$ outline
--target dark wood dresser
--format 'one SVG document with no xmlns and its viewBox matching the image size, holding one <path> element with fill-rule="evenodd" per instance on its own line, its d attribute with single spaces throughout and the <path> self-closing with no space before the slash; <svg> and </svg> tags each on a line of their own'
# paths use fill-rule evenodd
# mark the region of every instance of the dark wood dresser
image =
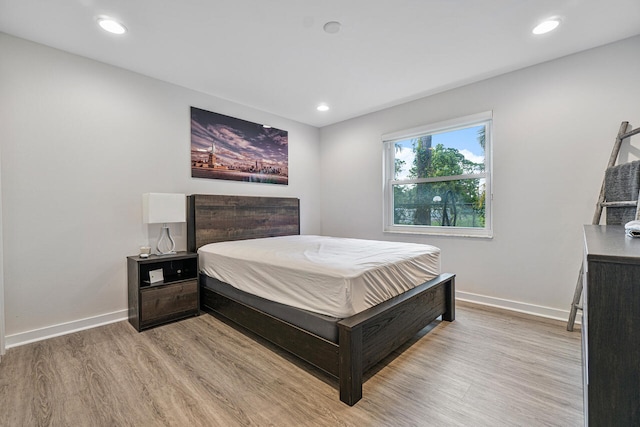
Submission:
<svg viewBox="0 0 640 427">
<path fill-rule="evenodd" d="M 583 303 L 582 350 L 585 425 L 596 426 L 640 426 L 640 238 L 625 237 L 624 226 L 586 225 L 585 230 L 585 266 Z"/>
</svg>

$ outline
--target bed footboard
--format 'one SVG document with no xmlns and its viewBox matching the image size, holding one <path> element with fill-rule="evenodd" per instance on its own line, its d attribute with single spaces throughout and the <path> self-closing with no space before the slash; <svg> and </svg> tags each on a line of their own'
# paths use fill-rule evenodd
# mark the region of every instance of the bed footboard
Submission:
<svg viewBox="0 0 640 427">
<path fill-rule="evenodd" d="M 340 400 L 352 407 L 362 396 L 362 383 L 363 373 L 380 361 L 441 315 L 444 321 L 453 321 L 455 317 L 455 274 L 442 274 L 432 280 L 394 298 L 338 323 L 339 331 L 339 366 Z"/>
<path fill-rule="evenodd" d="M 411 290 L 360 313 L 338 322 L 339 334 L 338 344 L 333 343 L 247 305 L 221 295 L 201 285 L 201 308 L 205 311 L 221 315 L 253 332 L 326 372 L 339 380 L 340 400 L 351 406 L 361 399 L 363 374 L 412 337 L 419 331 L 440 316 L 446 321 L 453 321 L 455 317 L 455 274 L 442 274 L 429 281 L 424 283 Z M 204 279 L 201 275 L 200 282 L 204 286 Z"/>
</svg>

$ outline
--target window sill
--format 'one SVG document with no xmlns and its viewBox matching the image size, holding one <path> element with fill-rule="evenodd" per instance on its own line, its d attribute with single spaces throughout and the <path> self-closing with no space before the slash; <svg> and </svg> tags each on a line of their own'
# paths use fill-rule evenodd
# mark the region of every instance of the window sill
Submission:
<svg viewBox="0 0 640 427">
<path fill-rule="evenodd" d="M 457 228 L 454 232 L 454 230 L 443 229 L 434 227 L 422 227 L 418 228 L 410 227 L 395 227 L 382 230 L 384 233 L 395 234 L 427 235 L 432 236 L 460 237 L 467 238 L 493 239 L 493 234 L 492 230 L 482 229 L 473 229 Z"/>
</svg>

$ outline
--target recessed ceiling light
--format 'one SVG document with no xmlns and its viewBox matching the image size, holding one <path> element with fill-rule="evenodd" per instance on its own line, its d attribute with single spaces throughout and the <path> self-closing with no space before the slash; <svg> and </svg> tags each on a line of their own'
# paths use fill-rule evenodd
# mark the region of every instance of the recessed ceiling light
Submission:
<svg viewBox="0 0 640 427">
<path fill-rule="evenodd" d="M 264 124 L 261 126 L 266 129 L 270 129 L 271 127 L 270 125 Z"/>
<path fill-rule="evenodd" d="M 328 105 L 326 103 L 322 103 L 317 106 L 317 110 L 322 112 L 327 111 L 330 109 Z"/>
<path fill-rule="evenodd" d="M 111 18 L 105 17 L 100 17 L 97 21 L 100 27 L 104 30 L 111 33 L 119 35 L 126 33 L 127 30 L 125 26 Z"/>
<path fill-rule="evenodd" d="M 538 35 L 544 34 L 554 30 L 559 26 L 560 22 L 560 18 L 551 18 L 542 22 L 533 29 L 532 32 L 533 34 Z"/>
<path fill-rule="evenodd" d="M 330 21 L 326 23 L 325 23 L 323 27 L 323 28 L 325 32 L 330 34 L 334 34 L 339 32 L 341 28 L 341 23 L 337 21 Z"/>
</svg>

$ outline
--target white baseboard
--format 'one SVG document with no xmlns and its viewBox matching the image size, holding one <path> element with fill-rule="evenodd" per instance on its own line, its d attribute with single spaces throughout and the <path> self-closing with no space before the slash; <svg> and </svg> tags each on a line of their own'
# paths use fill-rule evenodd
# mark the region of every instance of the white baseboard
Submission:
<svg viewBox="0 0 640 427">
<path fill-rule="evenodd" d="M 125 320 L 128 318 L 128 309 L 119 311 L 42 328 L 6 336 L 5 341 L 7 349 L 79 331 Z M 456 291 L 456 299 L 458 300 L 504 309 L 538 316 L 557 320 L 568 321 L 569 311 L 492 297 L 461 291 Z M 576 317 L 576 324 L 581 324 L 581 311 Z"/>
<path fill-rule="evenodd" d="M 542 306 L 487 296 L 461 291 L 456 291 L 456 300 L 464 301 L 513 311 L 551 319 L 560 320 L 567 322 L 569 317 L 569 310 L 563 310 Z M 579 311 L 576 317 L 576 324 L 581 324 L 581 312 Z"/>
<path fill-rule="evenodd" d="M 100 326 L 128 319 L 128 309 L 118 311 L 88 318 L 73 321 L 15 334 L 6 336 L 5 343 L 7 349 L 67 334 Z"/>
</svg>

